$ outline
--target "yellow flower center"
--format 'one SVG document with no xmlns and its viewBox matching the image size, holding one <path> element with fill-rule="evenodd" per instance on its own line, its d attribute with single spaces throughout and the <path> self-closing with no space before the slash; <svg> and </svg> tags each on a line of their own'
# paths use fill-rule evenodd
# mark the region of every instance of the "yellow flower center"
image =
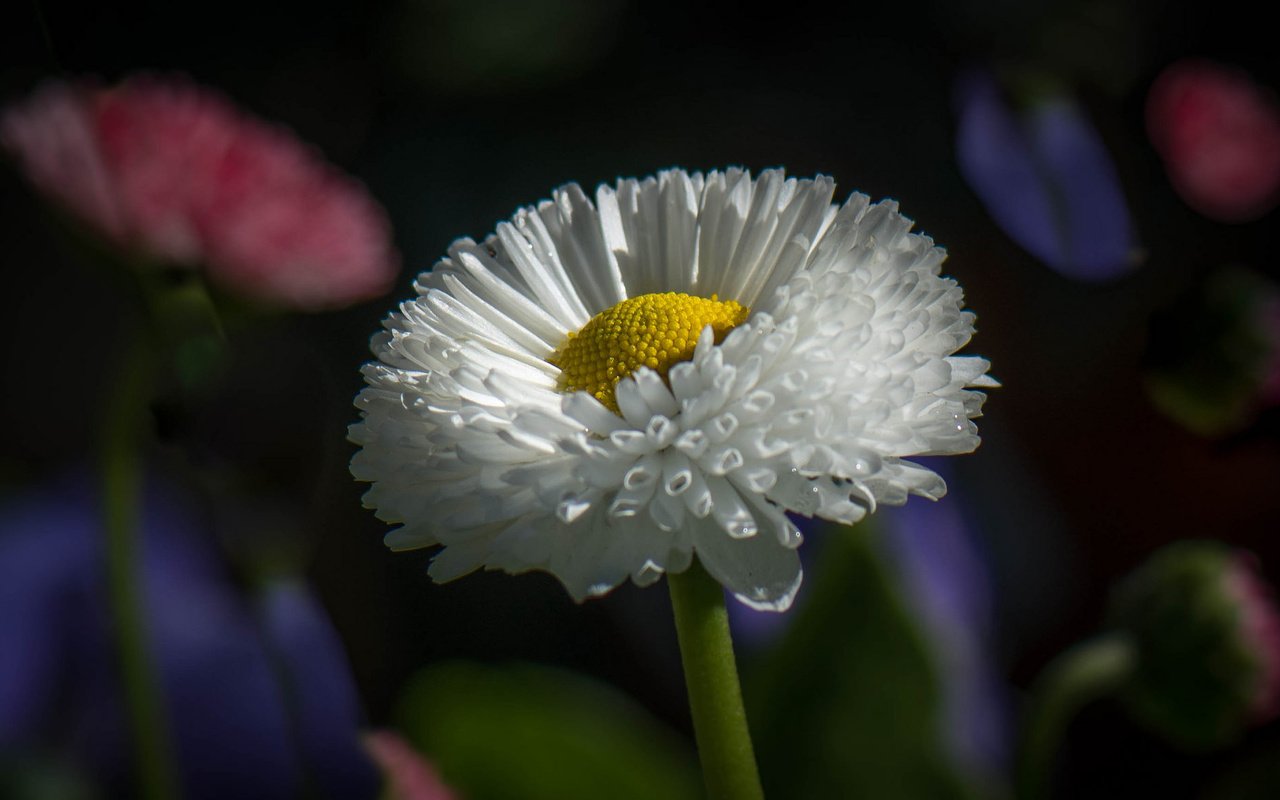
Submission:
<svg viewBox="0 0 1280 800">
<path fill-rule="evenodd" d="M 642 295 L 624 300 L 595 316 L 578 332 L 572 333 L 547 361 L 561 369 L 559 388 L 565 392 L 586 391 L 616 413 L 616 383 L 643 366 L 655 370 L 666 380 L 669 367 L 692 358 L 700 333 L 707 325 L 711 326 L 718 344 L 730 330 L 747 319 L 749 309 L 732 300 L 722 302 L 713 294 L 710 299 L 672 292 Z"/>
</svg>

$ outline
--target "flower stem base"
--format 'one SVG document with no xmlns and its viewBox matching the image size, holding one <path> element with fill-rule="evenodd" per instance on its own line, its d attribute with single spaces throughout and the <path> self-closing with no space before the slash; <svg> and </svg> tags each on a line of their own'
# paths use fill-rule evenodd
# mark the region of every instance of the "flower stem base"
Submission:
<svg viewBox="0 0 1280 800">
<path fill-rule="evenodd" d="M 149 655 L 148 638 L 143 607 L 139 499 L 142 486 L 138 449 L 146 412 L 151 376 L 150 354 L 140 342 L 127 352 L 117 373 L 117 381 L 107 406 L 99 460 L 106 553 L 107 586 L 125 702 L 132 729 L 139 795 L 146 800 L 166 800 L 179 796 L 157 670 Z"/>
<path fill-rule="evenodd" d="M 1046 668 L 1034 686 L 1026 720 L 1017 773 L 1017 797 L 1021 800 L 1042 800 L 1048 796 L 1055 758 L 1071 720 L 1083 706 L 1116 690 L 1131 674 L 1134 664 L 1133 643 L 1121 635 L 1110 635 L 1079 645 L 1064 653 Z"/>
<path fill-rule="evenodd" d="M 723 589 L 696 560 L 684 573 L 668 575 L 672 603 L 697 745 L 709 800 L 762 800 L 763 795 L 746 718 L 729 628 Z"/>
</svg>

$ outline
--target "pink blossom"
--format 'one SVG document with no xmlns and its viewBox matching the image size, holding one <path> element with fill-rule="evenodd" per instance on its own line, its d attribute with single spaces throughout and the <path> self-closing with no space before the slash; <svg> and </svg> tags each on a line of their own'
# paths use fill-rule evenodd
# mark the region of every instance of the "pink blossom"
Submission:
<svg viewBox="0 0 1280 800">
<path fill-rule="evenodd" d="M 401 737 L 392 731 L 381 730 L 366 734 L 363 738 L 366 749 L 385 776 L 389 790 L 387 796 L 393 800 L 456 800 L 457 795 L 444 784 L 433 766 Z"/>
<path fill-rule="evenodd" d="M 210 279 L 226 289 L 260 301 L 311 310 L 347 305 L 385 292 L 398 271 L 385 213 L 358 183 L 343 175 L 286 131 L 250 117 L 210 91 L 178 79 L 140 77 L 106 89 L 80 84 L 50 83 L 0 117 L 0 139 L 18 157 L 32 183 L 107 238 L 147 258 L 187 266 L 203 265 Z"/>
<path fill-rule="evenodd" d="M 1257 218 L 1269 211 L 1280 197 L 1280 112 L 1274 96 L 1257 86 L 1246 74 L 1234 69 L 1202 60 L 1184 60 L 1165 69 L 1150 89 L 1146 107 L 1147 127 L 1153 144 L 1164 160 L 1174 188 L 1189 205 L 1209 217 L 1225 222 L 1241 222 Z"/>
<path fill-rule="evenodd" d="M 1256 659 L 1258 674 L 1250 707 L 1254 719 L 1260 722 L 1268 721 L 1280 714 L 1280 613 L 1269 588 L 1257 574 L 1255 559 L 1249 553 L 1239 552 L 1234 555 L 1226 576 L 1226 590 L 1240 605 L 1240 637 L 1250 654 Z"/>
<path fill-rule="evenodd" d="M 48 84 L 40 89 L 22 105 L 7 110 L 0 119 L 0 142 L 20 159 L 30 181 L 55 200 L 111 238 L 118 240 L 125 236 L 125 222 L 96 142 L 97 136 L 88 94 L 67 84 Z"/>
</svg>

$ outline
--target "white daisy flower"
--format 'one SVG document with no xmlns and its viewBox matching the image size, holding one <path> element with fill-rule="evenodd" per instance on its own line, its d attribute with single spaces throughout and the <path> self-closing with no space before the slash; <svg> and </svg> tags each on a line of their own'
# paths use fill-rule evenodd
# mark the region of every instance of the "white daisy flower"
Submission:
<svg viewBox="0 0 1280 800">
<path fill-rule="evenodd" d="M 481 244 L 459 239 L 375 337 L 351 440 L 362 447 L 350 466 L 357 479 L 373 483 L 363 500 L 384 521 L 401 524 L 385 540 L 395 551 L 443 544 L 429 568 L 433 579 L 446 582 L 480 568 L 552 572 L 576 600 L 605 594 L 628 576 L 640 586 L 688 568 L 695 553 L 709 573 L 751 608 L 786 610 L 801 582 L 800 534 L 785 512 L 851 524 L 881 504 L 903 504 L 910 493 L 938 499 L 946 486 L 936 474 L 905 457 L 970 452 L 980 443 L 974 425 L 985 396 L 967 388 L 993 386 L 985 359 L 952 355 L 970 339 L 975 323 L 954 280 L 938 276 L 944 254 L 888 201 L 873 205 L 860 193 L 835 206 L 831 178 L 787 179 L 779 169 L 758 176 L 734 169 L 705 175 L 674 170 L 598 188 L 594 205 L 577 184 L 569 184 L 535 207 L 522 209 Z"/>
</svg>

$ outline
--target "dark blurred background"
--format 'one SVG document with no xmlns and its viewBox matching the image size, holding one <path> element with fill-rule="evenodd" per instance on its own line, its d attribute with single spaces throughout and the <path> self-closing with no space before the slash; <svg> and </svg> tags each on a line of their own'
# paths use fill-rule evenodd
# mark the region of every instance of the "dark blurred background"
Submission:
<svg viewBox="0 0 1280 800">
<path fill-rule="evenodd" d="M 969 350 L 990 358 L 1004 387 L 991 394 L 977 455 L 954 460 L 951 483 L 964 502 L 992 585 L 994 663 L 1016 699 L 1054 654 L 1100 627 L 1109 586 L 1159 545 L 1182 538 L 1218 538 L 1254 551 L 1268 580 L 1280 581 L 1280 457 L 1276 411 L 1261 408 L 1224 431 L 1198 434 L 1158 410 L 1148 389 L 1151 366 L 1174 358 L 1194 320 L 1180 311 L 1217 269 L 1236 265 L 1276 280 L 1276 211 L 1239 224 L 1211 220 L 1183 203 L 1148 137 L 1143 105 L 1156 74 L 1179 58 L 1202 57 L 1243 68 L 1262 88 L 1278 86 L 1273 33 L 1245 3 L 980 2 L 787 4 L 759 14 L 740 4 L 570 0 L 399 0 L 395 2 L 58 2 L 10 2 L 0 13 L 0 103 L 21 97 L 49 75 L 89 75 L 108 83 L 139 71 L 188 74 L 262 117 L 283 123 L 361 180 L 389 211 L 405 268 L 391 296 L 337 313 L 273 318 L 232 330 L 236 356 L 218 393 L 168 421 L 200 465 L 236 465 L 235 511 L 212 495 L 210 512 L 233 550 L 269 542 L 301 557 L 344 641 L 370 721 L 388 724 L 397 693 L 417 668 L 446 659 L 524 660 L 581 670 L 614 685 L 680 731 L 689 727 L 665 592 L 626 587 L 577 609 L 551 577 L 483 574 L 435 587 L 424 575 L 429 553 L 390 554 L 345 467 L 355 448 L 344 440 L 371 332 L 455 237 L 484 237 L 498 221 L 570 180 L 587 186 L 667 168 L 784 167 L 793 175 L 832 174 L 840 190 L 892 198 L 951 254 L 945 268 L 962 283 L 980 330 Z M 1 479 L 7 491 L 33 485 L 86 461 L 122 307 L 116 284 L 62 243 L 15 170 L 0 177 L 5 287 L 0 293 L 4 380 Z M 1091 121 L 1111 158 L 1141 254 L 1133 267 L 1087 282 L 1056 271 L 1015 242 L 966 181 L 956 155 L 958 81 L 975 70 L 1047 80 Z M 1277 746 L 1276 724 L 1257 730 L 1231 753 L 1187 756 L 1133 727 L 1116 707 L 1099 706 L 1077 721 L 1067 755 L 1069 796 L 1196 796 L 1236 758 Z"/>
</svg>

